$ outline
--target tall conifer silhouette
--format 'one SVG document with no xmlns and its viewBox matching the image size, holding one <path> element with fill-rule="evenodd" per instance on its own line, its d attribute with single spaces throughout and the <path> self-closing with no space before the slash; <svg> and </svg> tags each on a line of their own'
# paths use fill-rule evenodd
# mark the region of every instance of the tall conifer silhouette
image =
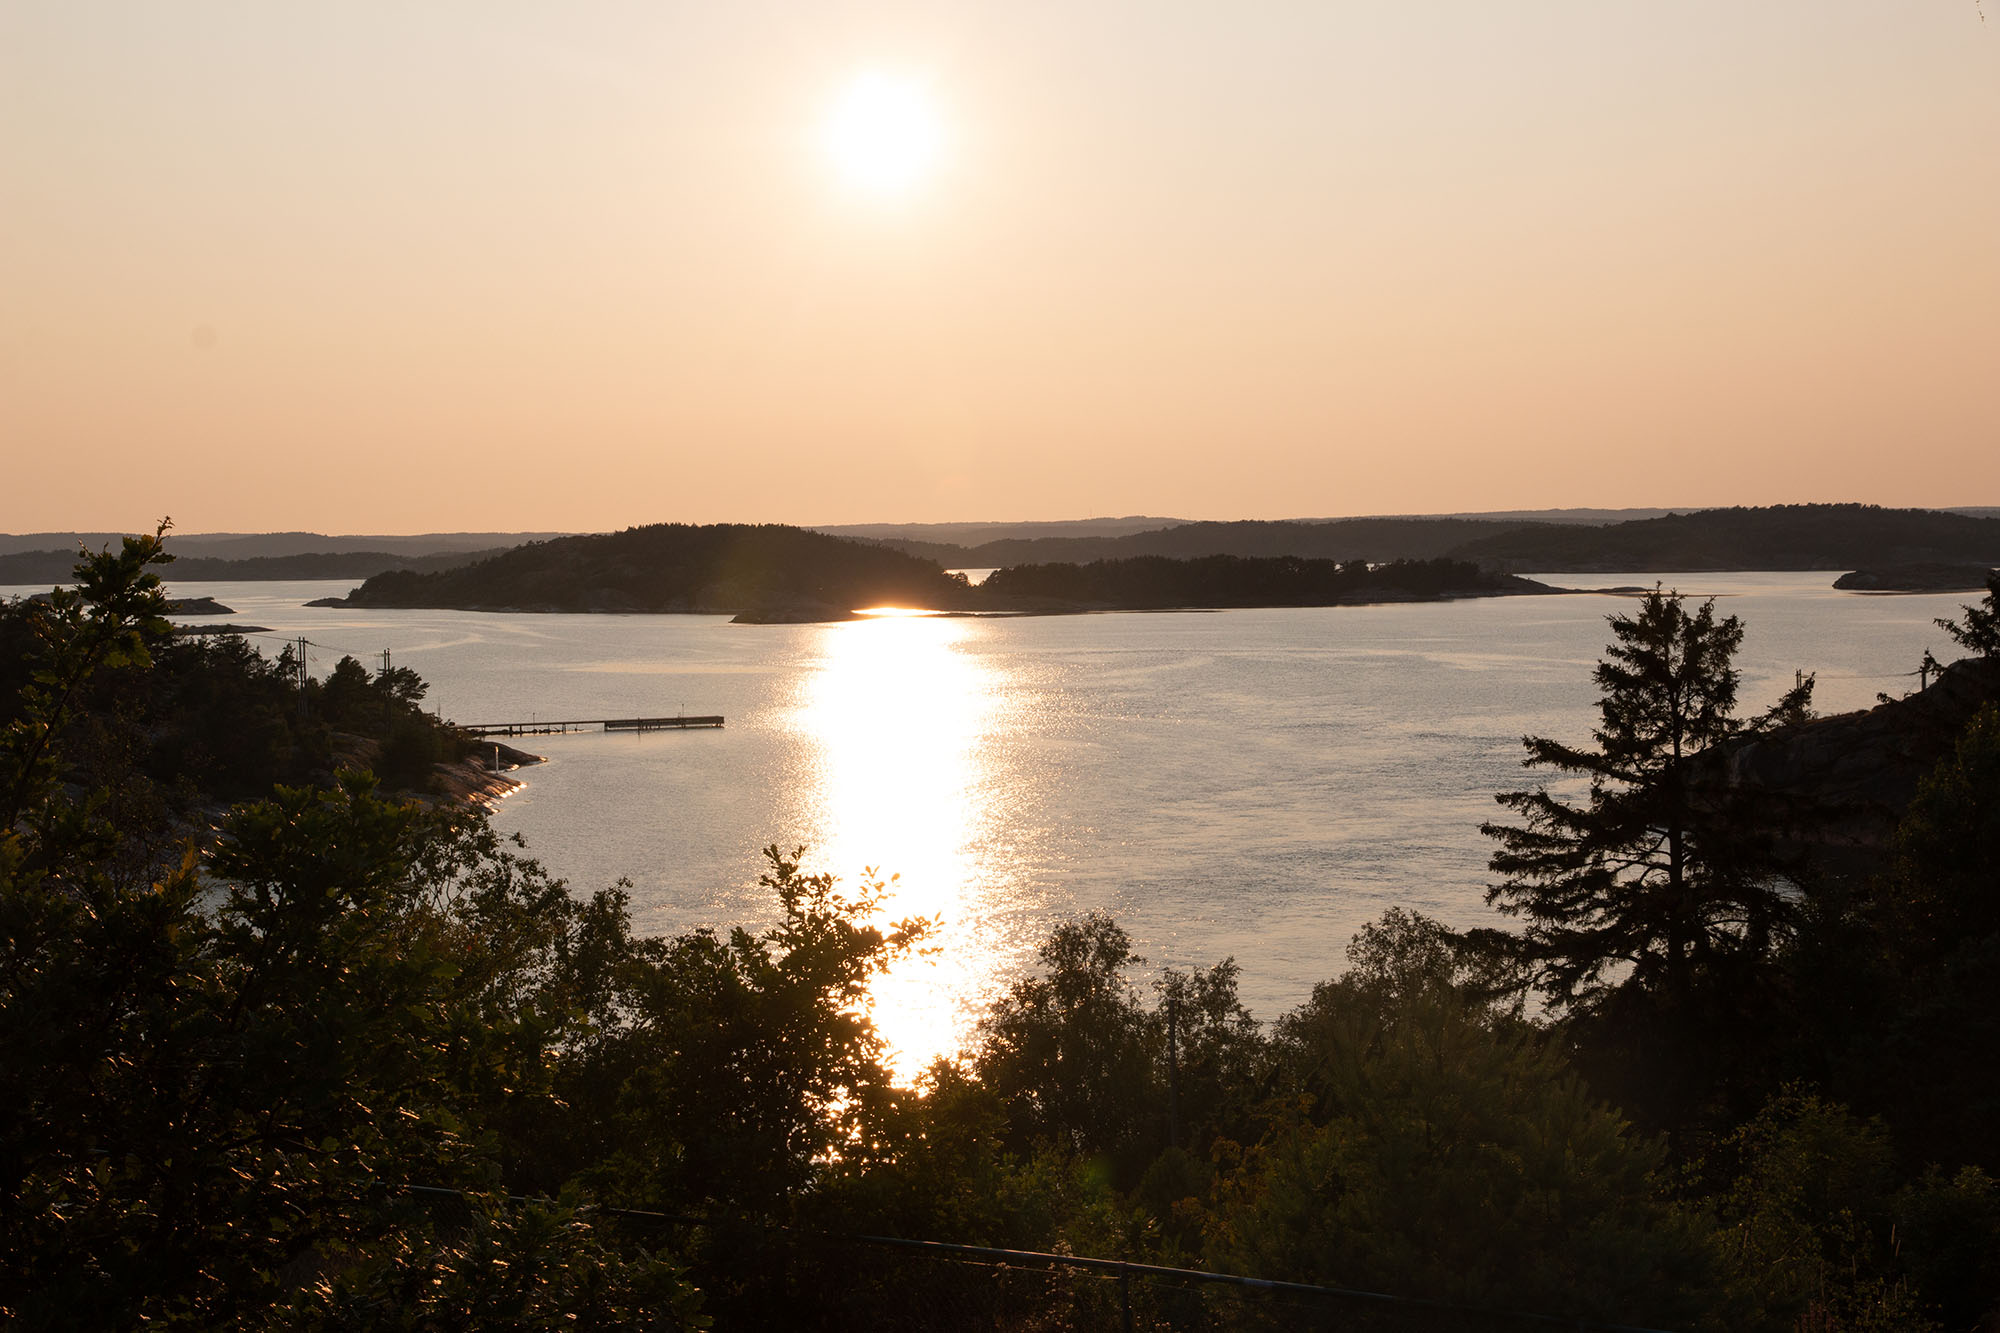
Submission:
<svg viewBox="0 0 2000 1333">
<path fill-rule="evenodd" d="M 1601 691 L 1594 749 L 1579 749 L 1544 737 L 1524 737 L 1527 765 L 1588 783 L 1580 797 L 1540 786 L 1495 797 L 1526 822 L 1481 825 L 1500 845 L 1489 865 L 1502 879 L 1488 890 L 1488 902 L 1526 922 L 1516 946 L 1528 978 L 1557 1009 L 1592 1011 L 1613 991 L 1630 984 L 1683 1006 L 1704 981 L 1764 956 L 1792 919 L 1794 895 L 1771 854 L 1768 831 L 1740 795 L 1691 780 L 1695 757 L 1741 732 L 1806 717 L 1813 683 L 1808 677 L 1764 715 L 1749 722 L 1735 717 L 1738 675 L 1732 661 L 1744 634 L 1737 617 L 1717 618 L 1712 599 L 1690 613 L 1679 594 L 1656 589 L 1643 597 L 1637 614 L 1608 617 L 1614 639 L 1594 672 Z"/>
</svg>

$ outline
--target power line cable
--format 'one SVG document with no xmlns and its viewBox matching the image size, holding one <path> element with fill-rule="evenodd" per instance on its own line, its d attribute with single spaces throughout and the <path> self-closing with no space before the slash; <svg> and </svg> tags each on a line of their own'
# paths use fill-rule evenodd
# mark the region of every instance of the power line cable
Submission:
<svg viewBox="0 0 2000 1333">
<path fill-rule="evenodd" d="M 811 1231 L 739 1218 L 781 1233 L 799 1232 L 812 1238 L 913 1251 L 939 1258 L 992 1265 L 1061 1267 L 1125 1278 L 1137 1277 L 1226 1286 L 1246 1291 L 1372 1303 L 1383 1305 L 1503 1318 L 1600 1333 L 1673 1333 L 1661 1329 L 1511 1309 L 1321 1285 L 1255 1278 L 1216 1272 L 1118 1260 L 855 1233 Z M 718 1219 L 599 1205 L 585 1205 L 598 1214 L 677 1226 L 713 1227 Z M 471 1191 L 429 1186 L 403 1185 L 405 1193 L 470 1200 L 483 1197 Z M 506 1202 L 560 1205 L 560 1201 L 543 1196 L 500 1195 Z"/>
</svg>

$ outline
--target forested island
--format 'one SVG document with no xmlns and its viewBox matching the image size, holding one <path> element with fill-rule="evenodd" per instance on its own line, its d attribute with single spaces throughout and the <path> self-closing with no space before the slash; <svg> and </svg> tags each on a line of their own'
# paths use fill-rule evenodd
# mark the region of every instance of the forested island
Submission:
<svg viewBox="0 0 2000 1333">
<path fill-rule="evenodd" d="M 356 1328 L 1529 1328 L 1938 1331 L 1990 1326 L 2000 1307 L 2000 892 L 2000 577 L 1946 629 L 1965 652 L 1949 731 L 1920 694 L 1866 714 L 1886 745 L 1917 766 L 1869 863 L 1829 873 L 1796 835 L 1811 802 L 1774 807 L 1735 756 L 1795 750 L 1813 730 L 1810 681 L 1748 716 L 1736 708 L 1738 621 L 1657 590 L 1612 618 L 1590 738 L 1526 738 L 1526 761 L 1551 780 L 1501 794 L 1492 867 L 1496 928 L 1460 933 L 1396 908 L 1353 939 L 1344 970 L 1271 1024 L 1237 1003 L 1238 961 L 1148 972 L 1115 922 L 1095 913 L 1061 924 L 983 1019 L 963 1056 L 899 1086 L 863 1003 L 871 977 L 928 942 L 930 922 L 878 920 L 879 885 L 844 886 L 774 846 L 766 875 L 780 924 L 652 939 L 633 934 L 620 887 L 570 889 L 494 835 L 475 805 L 402 802 L 279 716 L 297 706 L 234 644 L 184 644 L 167 634 L 154 538 L 84 562 L 76 588 L 6 608 L 0 652 L 0 1319 L 15 1327 Z M 422 682 L 341 664 L 306 713 L 395 729 Z M 212 831 L 129 793 L 175 789 L 225 808 Z M 243 754 L 201 753 L 242 733 Z"/>
<path fill-rule="evenodd" d="M 1833 586 L 1840 590 L 1878 592 L 1977 592 L 1995 571 L 1990 564 L 1915 563 L 1851 571 L 1835 579 Z"/>
<path fill-rule="evenodd" d="M 665 612 L 747 614 L 772 619 L 839 619 L 858 608 L 880 605 L 945 608 L 961 606 L 968 586 L 934 564 L 876 545 L 844 540 L 790 526 L 657 524 L 609 534 L 561 538 L 528 544 L 456 569 L 429 574 L 394 572 L 373 577 L 346 597 L 345 605 L 368 607 L 447 607 L 460 609 L 559 612 Z"/>
<path fill-rule="evenodd" d="M 461 568 L 428 575 L 389 573 L 372 578 L 335 605 L 526 611 L 714 612 L 752 621 L 840 620 L 865 607 L 894 606 L 947 611 L 1013 613 L 1317 605 L 1553 592 L 1523 577 L 1487 573 L 1471 563 L 1440 560 L 1390 562 L 1219 556 L 1188 560 L 1153 558 L 1015 567 L 997 572 L 976 588 L 932 563 L 888 548 L 778 525 L 668 525 L 533 544 Z"/>
<path fill-rule="evenodd" d="M 1507 595 L 1546 594 L 1557 590 L 1520 576 L 1488 573 L 1472 563 L 1440 559 L 1395 561 L 1387 564 L 1287 557 L 1248 558 L 1220 555 L 1183 560 L 1155 557 L 1095 561 L 1088 564 L 1025 565 L 997 570 L 977 589 L 977 604 L 992 608 L 1151 610 L 1202 608 L 1297 607 Z"/>
</svg>

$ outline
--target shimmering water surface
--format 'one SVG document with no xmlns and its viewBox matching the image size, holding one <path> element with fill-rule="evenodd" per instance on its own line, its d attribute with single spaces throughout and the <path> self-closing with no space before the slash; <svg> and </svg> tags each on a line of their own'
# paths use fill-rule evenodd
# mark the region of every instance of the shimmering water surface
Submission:
<svg viewBox="0 0 2000 1333">
<path fill-rule="evenodd" d="M 286 635 L 306 634 L 320 675 L 346 652 L 374 668 L 384 647 L 432 683 L 429 702 L 460 722 L 724 713 L 724 731 L 534 737 L 521 744 L 547 756 L 495 818 L 580 891 L 629 878 L 637 927 L 649 933 L 770 922 L 774 903 L 756 883 L 763 845 L 808 845 L 808 865 L 851 880 L 873 866 L 894 880 L 888 912 L 939 917 L 938 952 L 900 967 L 877 987 L 877 1016 L 907 1071 L 953 1045 L 969 1020 L 1024 964 L 1051 923 L 1090 908 L 1114 914 L 1152 964 L 1207 964 L 1234 954 L 1252 1010 L 1273 1018 L 1339 969 L 1350 933 L 1391 905 L 1408 904 L 1459 926 L 1485 921 L 1486 844 L 1476 826 L 1496 812 L 1491 793 L 1522 784 L 1520 736 L 1531 731 L 1583 742 L 1594 717 L 1590 671 L 1608 637 L 1603 617 L 1626 604 L 1606 594 L 1373 607 L 991 619 L 885 618 L 816 626 L 736 626 L 716 617 L 535 615 L 303 608 L 348 584 L 179 584 L 177 593 L 211 595 L 277 634 L 257 641 L 272 654 Z M 1825 573 L 1663 576 L 1686 593 L 1718 595 L 1748 626 L 1740 661 L 1745 711 L 1768 704 L 1802 669 L 1818 673 L 1821 710 L 1857 708 L 1905 688 L 1922 649 L 1949 647 L 1930 622 L 1970 597 L 1838 594 Z M 1640 583 L 1639 576 L 1562 576 L 1567 586 Z"/>
</svg>

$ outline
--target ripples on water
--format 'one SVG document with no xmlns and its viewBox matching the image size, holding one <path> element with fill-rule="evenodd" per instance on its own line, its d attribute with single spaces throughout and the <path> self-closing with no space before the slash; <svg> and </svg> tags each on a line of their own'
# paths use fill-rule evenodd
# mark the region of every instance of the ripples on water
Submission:
<svg viewBox="0 0 2000 1333">
<path fill-rule="evenodd" d="M 1348 936 L 1392 904 L 1410 905 L 1459 926 L 1491 921 L 1482 902 L 1493 792 L 1522 784 L 1519 737 L 1532 731 L 1583 742 L 1594 717 L 1590 672 L 1608 636 L 1609 597 L 1518 598 L 1401 606 L 996 619 L 894 618 L 812 626 L 734 626 L 712 616 L 547 616 L 305 609 L 300 604 L 345 584 L 187 584 L 275 631 L 264 650 L 299 632 L 314 640 L 318 673 L 349 652 L 373 668 L 384 646 L 433 684 L 429 701 L 462 722 L 723 712 L 722 732 L 535 737 L 552 762 L 525 771 L 528 787 L 503 803 L 495 819 L 581 892 L 629 877 L 636 927 L 654 933 L 771 921 L 774 903 L 756 884 L 764 844 L 809 845 L 808 865 L 854 881 L 867 866 L 895 879 L 887 915 L 937 915 L 939 952 L 904 964 L 876 987 L 877 1016 L 906 1073 L 955 1046 L 974 1015 L 1030 961 L 1035 943 L 1056 920 L 1092 908 L 1111 912 L 1154 966 L 1239 960 L 1245 1001 L 1272 1018 L 1340 969 Z M 1931 623 L 1967 597 L 1863 597 L 1831 591 L 1831 574 L 1664 576 L 1668 586 L 1721 595 L 1749 627 L 1741 659 L 1745 712 L 1769 703 L 1800 668 L 1820 673 L 1822 711 L 1867 706 L 1880 689 L 1899 693 L 1924 646 L 1945 647 Z M 1567 585 L 1641 582 L 1638 576 L 1555 576 Z"/>
</svg>

